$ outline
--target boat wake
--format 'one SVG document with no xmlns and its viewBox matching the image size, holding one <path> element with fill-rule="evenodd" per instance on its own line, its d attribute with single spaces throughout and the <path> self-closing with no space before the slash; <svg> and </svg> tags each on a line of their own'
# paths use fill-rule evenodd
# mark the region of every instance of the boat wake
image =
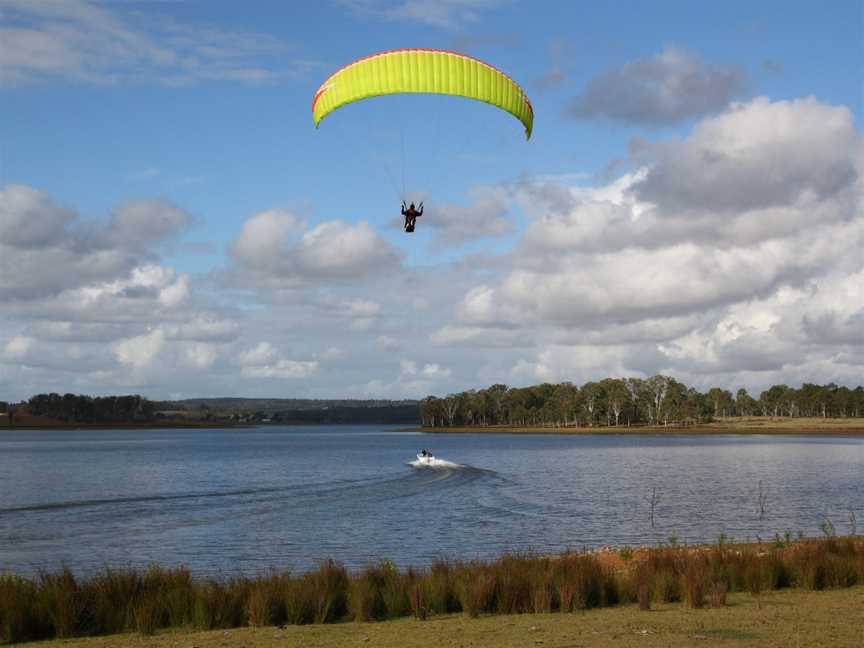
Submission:
<svg viewBox="0 0 864 648">
<path fill-rule="evenodd" d="M 424 468 L 433 469 L 458 469 L 467 468 L 464 465 L 442 459 L 438 459 L 433 457 L 434 458 L 422 459 L 419 458 L 405 463 L 415 468 L 424 469 Z"/>
</svg>

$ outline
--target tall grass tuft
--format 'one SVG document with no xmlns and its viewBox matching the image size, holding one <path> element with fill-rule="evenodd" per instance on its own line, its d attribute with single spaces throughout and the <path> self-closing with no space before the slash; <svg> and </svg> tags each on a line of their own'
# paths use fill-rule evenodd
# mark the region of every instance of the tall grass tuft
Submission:
<svg viewBox="0 0 864 648">
<path fill-rule="evenodd" d="M 245 602 L 245 616 L 250 626 L 258 626 L 281 625 L 286 621 L 285 600 L 284 594 L 289 585 L 290 579 L 288 571 L 280 573 L 273 573 L 251 581 L 249 585 L 248 596 Z"/>
<path fill-rule="evenodd" d="M 633 579 L 635 583 L 636 595 L 640 610 L 646 611 L 651 609 L 652 592 L 654 588 L 653 579 L 653 569 L 649 562 L 643 561 L 636 565 Z"/>
<path fill-rule="evenodd" d="M 538 613 L 552 613 L 555 603 L 555 591 L 554 574 L 548 560 L 544 560 L 536 569 L 532 571 L 529 577 L 530 597 L 530 603 L 529 612 Z"/>
<path fill-rule="evenodd" d="M 135 628 L 139 633 L 145 636 L 149 636 L 155 634 L 156 630 L 164 625 L 167 612 L 163 601 L 157 593 L 153 592 L 148 592 L 140 596 L 133 608 L 132 612 Z"/>
<path fill-rule="evenodd" d="M 851 539 L 838 539 L 831 537 L 825 540 L 808 542 L 792 555 L 790 568 L 791 578 L 798 586 L 813 590 L 818 590 L 830 587 L 849 587 L 864 581 L 864 545 Z"/>
<path fill-rule="evenodd" d="M 317 603 L 314 591 L 307 587 L 307 580 L 291 578 L 285 584 L 283 592 L 283 600 L 286 624 L 299 625 L 314 623 L 316 616 Z"/>
<path fill-rule="evenodd" d="M 82 585 L 89 608 L 88 621 L 90 625 L 89 634 L 118 634 L 134 628 L 133 608 L 142 589 L 142 574 L 128 568 L 118 570 L 106 568 L 104 572 L 99 573 L 89 579 Z"/>
<path fill-rule="evenodd" d="M 0 574 L 0 641 L 12 643 L 39 639 L 52 636 L 50 624 L 44 613 L 40 614 L 40 608 L 36 584 L 29 580 L 14 575 Z"/>
<path fill-rule="evenodd" d="M 303 585 L 311 592 L 312 602 L 312 622 L 317 623 L 329 623 L 341 619 L 346 615 L 348 608 L 349 574 L 342 564 L 332 560 L 328 560 L 320 564 L 317 569 L 305 575 L 303 579 Z"/>
<path fill-rule="evenodd" d="M 614 604 L 618 602 L 618 583 L 613 574 L 598 561 L 596 557 L 589 555 L 569 554 L 559 558 L 554 567 L 557 589 L 560 612 L 568 612 L 598 607 L 607 603 Z"/>
<path fill-rule="evenodd" d="M 501 614 L 516 614 L 528 611 L 530 606 L 531 580 L 531 575 L 535 568 L 536 560 L 526 555 L 506 555 L 485 568 L 491 572 L 495 585 L 495 603 L 494 612 Z"/>
<path fill-rule="evenodd" d="M 209 579 L 195 590 L 193 618 L 193 624 L 196 629 L 205 630 L 239 627 L 244 624 L 249 590 L 248 582 L 244 579 L 233 579 L 225 583 L 213 579 Z"/>
<path fill-rule="evenodd" d="M 348 598 L 348 607 L 353 619 L 359 621 L 383 620 L 387 615 L 387 609 L 384 594 L 384 590 L 392 576 L 388 565 L 368 565 L 353 581 L 350 586 Z"/>
<path fill-rule="evenodd" d="M 428 574 L 422 581 L 421 587 L 426 601 L 427 609 L 430 614 L 444 614 L 461 611 L 460 603 L 456 590 L 456 582 L 454 576 L 454 568 L 447 562 L 443 560 L 434 560 Z"/>
<path fill-rule="evenodd" d="M 709 573 L 709 568 L 706 561 L 699 555 L 690 557 L 684 569 L 688 603 L 691 608 L 698 609 L 704 608 L 706 603 L 706 591 L 708 588 Z"/>
<path fill-rule="evenodd" d="M 496 574 L 481 563 L 474 563 L 461 569 L 457 586 L 457 593 L 462 610 L 470 617 L 476 617 L 483 613 L 488 613 L 494 610 L 496 594 Z"/>
<path fill-rule="evenodd" d="M 51 628 L 51 635 L 60 638 L 67 638 L 77 636 L 83 630 L 84 616 L 86 606 L 84 596 L 74 576 L 68 568 L 64 568 L 61 572 L 54 574 L 40 574 L 38 588 L 39 604 L 47 621 Z"/>
<path fill-rule="evenodd" d="M 423 586 L 424 579 L 415 569 L 409 568 L 406 573 L 405 578 L 407 591 L 411 613 L 416 620 L 424 620 L 428 618 L 429 611 L 426 602 L 425 588 Z"/>
</svg>

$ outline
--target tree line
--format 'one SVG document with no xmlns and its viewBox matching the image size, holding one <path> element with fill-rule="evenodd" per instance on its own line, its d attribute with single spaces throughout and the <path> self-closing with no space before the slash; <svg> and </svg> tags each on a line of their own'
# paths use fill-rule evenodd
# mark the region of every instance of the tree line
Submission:
<svg viewBox="0 0 864 648">
<path fill-rule="evenodd" d="M 30 415 L 50 418 L 66 422 L 87 423 L 106 423 L 149 422 L 155 419 L 156 410 L 155 403 L 139 395 L 93 397 L 84 395 L 51 393 L 33 396 L 26 403 L 25 409 Z"/>
<path fill-rule="evenodd" d="M 716 418 L 737 416 L 808 417 L 861 417 L 864 413 L 864 387 L 851 388 L 834 384 L 820 385 L 806 383 L 797 389 L 782 384 L 770 387 L 755 398 L 742 388 L 733 395 L 731 391 L 715 387 L 703 393 L 664 374 L 646 378 L 610 378 L 578 386 L 570 382 L 514 388 L 499 383 L 483 389 L 450 394 L 444 397 L 427 396 L 419 404 L 422 425 L 432 427 L 508 425 L 514 426 L 549 425 L 559 427 L 641 425 L 686 425 L 708 422 Z"/>
<path fill-rule="evenodd" d="M 74 394 L 42 393 L 15 405 L 0 400 L 0 415 L 7 415 L 7 424 L 11 427 L 23 415 L 45 418 L 72 424 L 137 424 L 181 422 L 228 424 L 252 424 L 271 423 L 294 424 L 329 423 L 414 423 L 418 422 L 417 401 L 347 400 L 279 399 L 192 399 L 184 401 L 152 401 L 139 395 L 95 397 Z"/>
</svg>

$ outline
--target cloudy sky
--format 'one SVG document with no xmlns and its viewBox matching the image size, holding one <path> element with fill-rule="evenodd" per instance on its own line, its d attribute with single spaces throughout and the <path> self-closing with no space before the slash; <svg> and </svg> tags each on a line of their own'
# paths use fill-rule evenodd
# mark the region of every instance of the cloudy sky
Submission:
<svg viewBox="0 0 864 648">
<path fill-rule="evenodd" d="M 864 139 L 862 135 L 862 2 L 633 2 L 583 3 L 507 0 L 332 0 L 315 3 L 141 0 L 0 0 L 0 400 L 18 400 L 39 392 L 140 393 L 153 398 L 213 396 L 404 398 L 452 392 L 502 382 L 511 386 L 666 373 L 695 386 L 759 389 L 778 382 L 864 384 Z M 517 120 L 486 105 L 449 97 L 402 96 L 368 100 L 336 112 L 314 129 L 309 103 L 329 72 L 363 55 L 401 47 L 453 48 L 502 68 L 526 89 L 535 109 L 534 136 L 526 143 Z M 410 237 L 399 229 L 400 198 L 425 200 L 426 213 Z"/>
</svg>

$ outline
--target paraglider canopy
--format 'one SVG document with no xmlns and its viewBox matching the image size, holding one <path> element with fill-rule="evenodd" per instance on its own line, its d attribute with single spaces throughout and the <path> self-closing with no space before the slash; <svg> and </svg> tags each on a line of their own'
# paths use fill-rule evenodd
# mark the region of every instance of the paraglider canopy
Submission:
<svg viewBox="0 0 864 648">
<path fill-rule="evenodd" d="M 491 104 L 513 115 L 524 125 L 526 138 L 530 138 L 533 127 L 533 109 L 529 99 L 520 86 L 502 71 L 478 59 L 452 51 L 428 49 L 400 49 L 381 52 L 359 59 L 338 70 L 325 80 L 315 93 L 312 103 L 313 120 L 316 128 L 324 117 L 342 106 L 374 96 L 405 93 L 429 93 L 459 96 Z"/>
</svg>

